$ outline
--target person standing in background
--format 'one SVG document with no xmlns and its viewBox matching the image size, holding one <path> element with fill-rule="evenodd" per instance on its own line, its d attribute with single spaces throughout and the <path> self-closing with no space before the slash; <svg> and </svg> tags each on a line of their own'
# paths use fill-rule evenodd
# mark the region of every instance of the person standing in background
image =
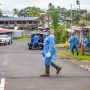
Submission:
<svg viewBox="0 0 90 90">
<path fill-rule="evenodd" d="M 69 48 L 74 56 L 74 49 L 75 51 L 77 56 L 79 53 L 78 49 L 79 41 L 79 40 L 77 36 L 75 36 L 74 32 L 71 37 L 70 37 L 68 41 L 70 44 Z"/>
<path fill-rule="evenodd" d="M 38 49 L 39 37 L 36 33 L 33 37 L 33 48 Z"/>
</svg>

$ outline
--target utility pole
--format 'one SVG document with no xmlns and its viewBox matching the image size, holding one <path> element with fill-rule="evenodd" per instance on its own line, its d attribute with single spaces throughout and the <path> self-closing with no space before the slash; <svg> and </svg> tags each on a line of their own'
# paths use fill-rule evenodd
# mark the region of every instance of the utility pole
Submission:
<svg viewBox="0 0 90 90">
<path fill-rule="evenodd" d="M 79 7 L 79 19 L 80 17 L 80 2 L 81 1 L 77 0 L 76 3 Z"/>
<path fill-rule="evenodd" d="M 72 22 L 73 24 L 72 17 L 72 3 L 71 6 L 71 36 L 73 31 L 72 30 Z"/>
<path fill-rule="evenodd" d="M 80 39 L 81 47 L 82 55 L 84 55 L 84 50 L 83 37 L 83 32 L 82 34 L 83 27 L 81 27 L 82 29 L 80 32 Z M 76 2 L 78 6 L 79 4 L 79 19 L 81 15 L 80 14 L 80 1 L 78 0 Z"/>
<path fill-rule="evenodd" d="M 66 29 L 66 12 L 64 8 L 64 25 Z"/>
<path fill-rule="evenodd" d="M 1 3 L 0 5 L 2 5 Z"/>
<path fill-rule="evenodd" d="M 79 21 L 80 19 L 80 15 L 81 17 L 80 12 L 80 1 L 78 0 L 76 0 L 76 3 L 79 7 L 78 6 L 79 10 Z M 82 42 L 82 31 L 80 31 L 80 42 Z M 82 28 L 82 27 L 81 26 L 81 28 Z"/>
<path fill-rule="evenodd" d="M 50 18 L 48 13 L 48 28 L 50 28 L 50 24 L 49 26 Z"/>
<path fill-rule="evenodd" d="M 0 5 L 2 5 L 1 3 Z M 1 8 L 0 10 L 1 12 Z"/>
<path fill-rule="evenodd" d="M 85 8 L 86 12 L 86 26 L 87 24 L 87 19 L 88 13 L 86 9 Z"/>
</svg>

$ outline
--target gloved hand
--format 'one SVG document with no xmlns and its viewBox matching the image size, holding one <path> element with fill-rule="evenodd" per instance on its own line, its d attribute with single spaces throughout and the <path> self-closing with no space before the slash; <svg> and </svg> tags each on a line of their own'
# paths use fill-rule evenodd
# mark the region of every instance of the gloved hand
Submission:
<svg viewBox="0 0 90 90">
<path fill-rule="evenodd" d="M 50 58 L 51 56 L 51 52 L 48 52 L 46 55 L 47 58 Z"/>
</svg>

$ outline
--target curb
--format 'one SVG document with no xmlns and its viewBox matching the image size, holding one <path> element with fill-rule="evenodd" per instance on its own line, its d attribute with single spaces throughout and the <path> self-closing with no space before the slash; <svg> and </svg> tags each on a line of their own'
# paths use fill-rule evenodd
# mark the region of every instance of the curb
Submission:
<svg viewBox="0 0 90 90">
<path fill-rule="evenodd" d="M 84 60 L 80 61 L 76 59 L 69 57 L 60 57 L 60 59 L 64 60 L 62 59 L 67 60 L 68 60 L 68 61 L 81 67 L 89 71 L 90 71 L 90 61 L 86 61 Z"/>
</svg>

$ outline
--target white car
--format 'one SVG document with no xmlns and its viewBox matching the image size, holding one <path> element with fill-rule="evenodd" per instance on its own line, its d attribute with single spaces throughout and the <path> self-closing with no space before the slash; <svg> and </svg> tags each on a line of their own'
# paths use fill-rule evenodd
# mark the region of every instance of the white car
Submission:
<svg viewBox="0 0 90 90">
<path fill-rule="evenodd" d="M 3 45 L 10 44 L 11 44 L 11 37 L 10 37 L 7 35 L 0 35 L 0 44 L 5 44 Z"/>
</svg>

